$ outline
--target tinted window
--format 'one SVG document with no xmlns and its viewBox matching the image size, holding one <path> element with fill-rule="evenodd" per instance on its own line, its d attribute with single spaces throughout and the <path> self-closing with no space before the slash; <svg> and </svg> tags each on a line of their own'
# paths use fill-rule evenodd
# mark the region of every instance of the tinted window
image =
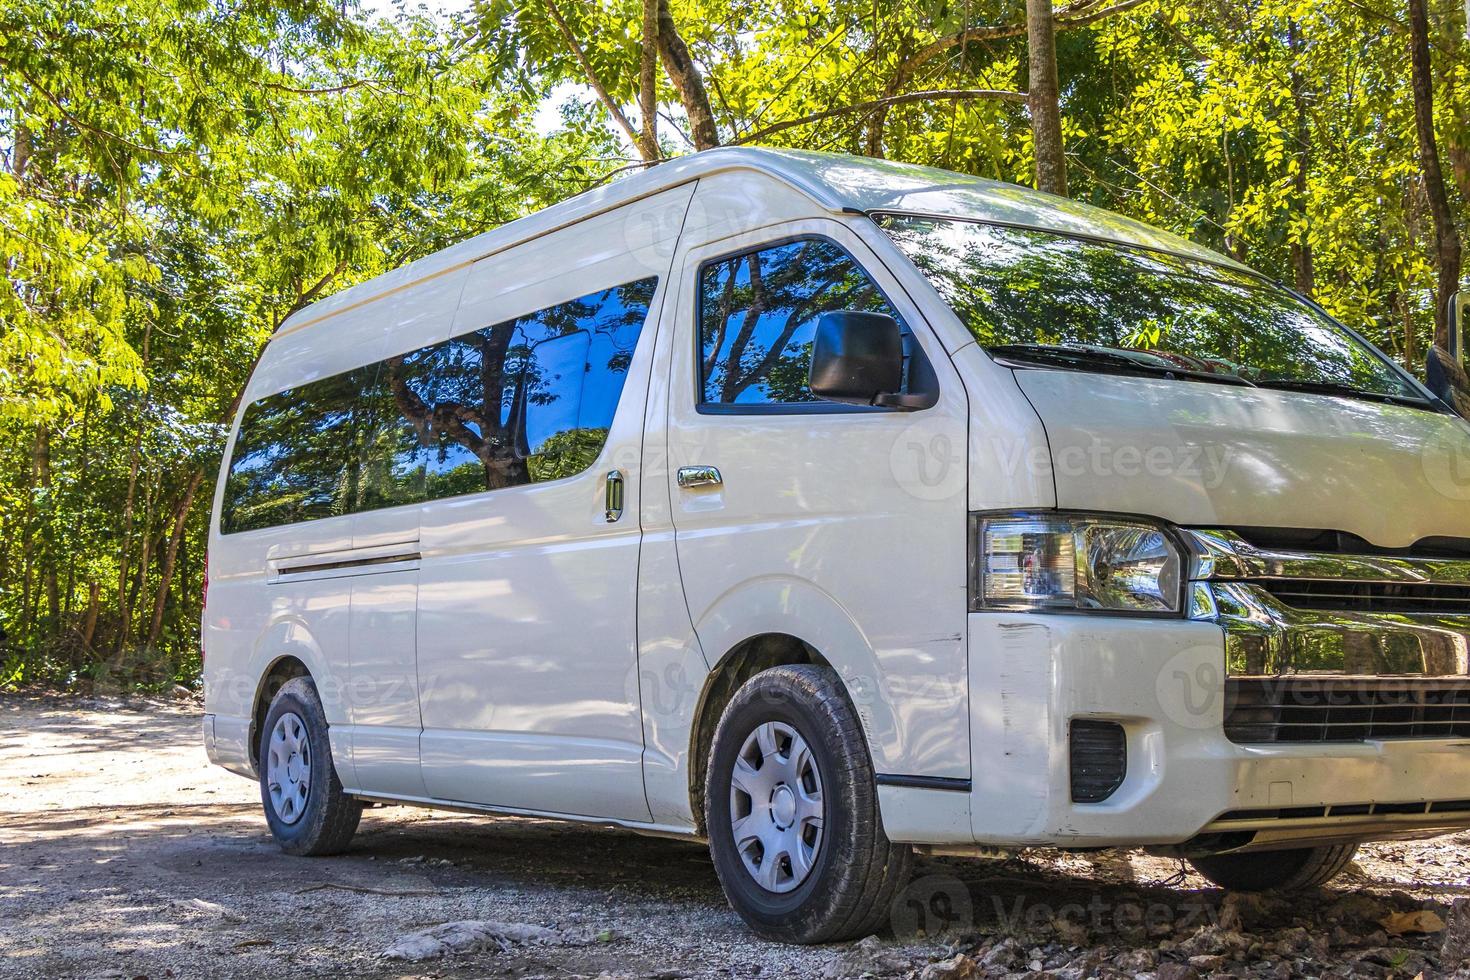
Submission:
<svg viewBox="0 0 1470 980">
<path fill-rule="evenodd" d="M 1097 370 L 1134 366 L 1155 371 L 1177 369 L 1195 380 L 1287 387 L 1340 386 L 1391 397 L 1418 397 L 1383 357 L 1326 316 L 1281 289 L 1243 272 L 1173 255 L 1042 232 L 958 220 L 890 215 L 878 217 L 879 223 L 935 287 L 984 347 L 1003 357 L 1042 360 L 1048 365 Z"/>
<path fill-rule="evenodd" d="M 657 281 L 649 278 L 592 294 L 333 377 L 289 389 L 252 403 L 244 412 L 227 482 L 220 525 L 226 533 L 561 478 L 586 470 L 602 451 Z"/>
<path fill-rule="evenodd" d="M 807 388 L 811 349 L 817 320 L 823 312 L 845 310 L 880 312 L 898 318 L 870 277 L 845 250 L 830 241 L 805 238 L 709 263 L 701 270 L 700 311 L 702 402 L 720 404 L 805 403 L 819 400 Z"/>
</svg>

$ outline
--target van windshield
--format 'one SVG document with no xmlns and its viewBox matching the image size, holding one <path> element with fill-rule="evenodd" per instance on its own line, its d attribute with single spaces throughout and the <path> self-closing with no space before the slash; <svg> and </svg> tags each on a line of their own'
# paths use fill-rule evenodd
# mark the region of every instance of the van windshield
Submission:
<svg viewBox="0 0 1470 980">
<path fill-rule="evenodd" d="M 990 354 L 1008 364 L 1111 373 L 1165 376 L 1182 380 L 1304 391 L 1426 406 L 1428 402 L 1379 353 L 1320 312 L 1285 291 L 1247 273 L 1169 254 L 1052 233 L 965 220 L 881 213 L 873 217 L 921 271 Z"/>
</svg>

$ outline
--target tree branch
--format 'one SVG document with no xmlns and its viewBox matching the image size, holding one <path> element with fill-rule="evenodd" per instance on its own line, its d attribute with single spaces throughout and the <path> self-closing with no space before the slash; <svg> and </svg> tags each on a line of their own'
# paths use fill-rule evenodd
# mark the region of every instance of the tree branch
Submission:
<svg viewBox="0 0 1470 980">
<path fill-rule="evenodd" d="M 667 0 L 656 0 L 658 16 L 658 36 L 659 52 L 670 80 L 678 93 L 690 123 L 691 134 L 697 150 L 702 150 L 720 145 L 720 138 L 708 97 L 701 76 L 673 19 Z"/>
<path fill-rule="evenodd" d="M 632 144 L 644 159 L 651 159 L 638 133 L 631 124 L 622 110 L 603 85 L 592 65 L 567 24 L 554 0 L 546 0 L 548 10 L 562 35 L 567 45 L 582 68 L 590 85 L 615 122 L 624 132 Z"/>
<path fill-rule="evenodd" d="M 642 145 L 641 150 L 644 159 L 655 160 L 660 156 L 657 135 L 657 77 L 658 39 L 658 0 L 643 0 L 642 49 L 640 53 L 639 100 Z"/>
<path fill-rule="evenodd" d="M 733 141 L 731 145 L 741 145 L 757 141 L 784 130 L 821 121 L 835 116 L 868 112 L 906 103 L 936 101 L 962 101 L 982 99 L 996 99 L 1015 102 L 1025 102 L 1027 97 L 1025 93 L 1006 90 L 980 89 L 945 89 L 922 91 L 875 99 L 834 108 L 768 126 Z"/>
<path fill-rule="evenodd" d="M 896 73 L 906 75 L 928 61 L 954 47 L 976 41 L 989 41 L 1024 36 L 1028 29 L 1024 24 L 986 25 L 968 28 L 940 39 L 920 49 L 897 66 Z M 1061 30 L 1082 26 L 1125 11 L 1149 0 L 1124 0 L 1098 10 L 1090 10 L 1099 0 L 1077 0 L 1054 11 L 1053 17 L 1056 29 Z"/>
</svg>

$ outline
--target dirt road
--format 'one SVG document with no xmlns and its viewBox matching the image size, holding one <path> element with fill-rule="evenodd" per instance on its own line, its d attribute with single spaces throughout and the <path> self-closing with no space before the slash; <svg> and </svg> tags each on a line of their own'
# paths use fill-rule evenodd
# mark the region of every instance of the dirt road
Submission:
<svg viewBox="0 0 1470 980">
<path fill-rule="evenodd" d="M 725 903 L 703 847 L 611 830 L 548 822 L 451 815 L 404 808 L 370 809 L 349 855 L 301 860 L 279 854 L 265 828 L 255 784 L 207 766 L 198 735 L 197 709 L 161 704 L 0 697 L 0 977 L 364 976 L 370 977 L 611 976 L 647 977 L 974 976 L 1037 972 L 1070 978 L 1151 973 L 1172 980 L 1225 969 L 1242 976 L 1433 974 L 1452 967 L 1456 953 L 1440 953 L 1446 932 L 1421 913 L 1470 927 L 1448 906 L 1470 892 L 1462 856 L 1470 835 L 1433 842 L 1376 846 L 1333 889 L 1291 903 L 1232 900 L 1179 871 L 1179 863 L 1129 854 L 1091 857 L 1026 855 L 1003 862 L 922 862 L 914 885 L 894 913 L 905 938 L 803 950 L 752 939 Z M 1416 914 L 1425 933 L 1393 934 L 1409 921 L 1392 915 Z M 950 929 L 938 938 L 914 938 L 914 928 Z M 439 926 L 437 938 L 413 935 Z"/>
</svg>

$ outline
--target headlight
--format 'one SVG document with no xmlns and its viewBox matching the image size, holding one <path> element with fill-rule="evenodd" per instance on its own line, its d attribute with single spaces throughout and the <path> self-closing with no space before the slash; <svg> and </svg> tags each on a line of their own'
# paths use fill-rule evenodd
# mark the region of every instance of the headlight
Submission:
<svg viewBox="0 0 1470 980">
<path fill-rule="evenodd" d="M 1060 514 L 1030 515 L 982 515 L 978 520 L 978 559 L 977 604 L 978 608 L 1103 610 L 1143 613 L 1176 613 L 1181 608 L 1181 554 L 1164 527 L 1142 521 Z"/>
</svg>

